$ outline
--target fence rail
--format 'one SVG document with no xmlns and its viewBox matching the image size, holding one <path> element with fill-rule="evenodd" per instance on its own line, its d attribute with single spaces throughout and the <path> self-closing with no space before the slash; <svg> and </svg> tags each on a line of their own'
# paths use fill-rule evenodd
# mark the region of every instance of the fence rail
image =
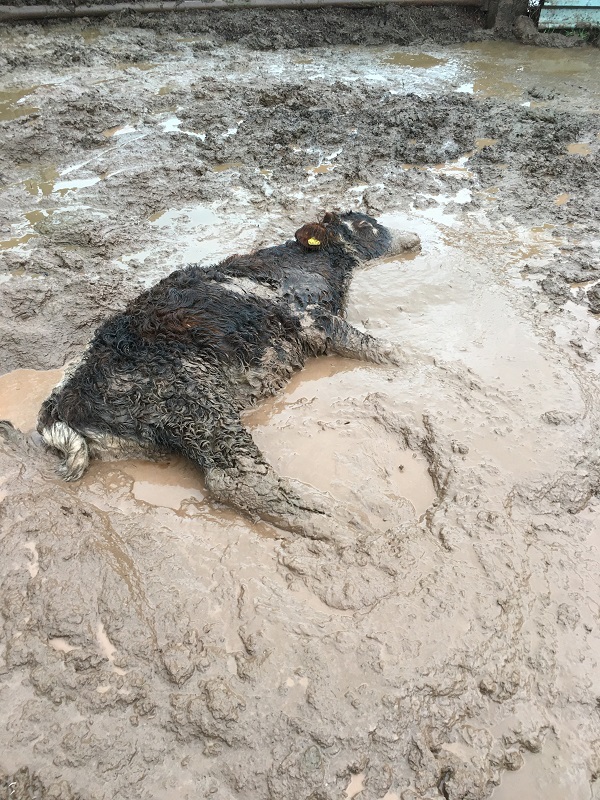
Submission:
<svg viewBox="0 0 600 800">
<path fill-rule="evenodd" d="M 484 7 L 486 0 L 165 0 L 157 2 L 143 0 L 139 2 L 119 2 L 112 4 L 103 3 L 82 5 L 48 5 L 10 6 L 0 5 L 0 22 L 49 18 L 97 17 L 125 11 L 134 11 L 140 13 L 159 13 L 164 12 L 257 9 L 309 9 L 329 7 L 360 8 L 386 5 L 403 6 L 461 6 Z"/>
</svg>

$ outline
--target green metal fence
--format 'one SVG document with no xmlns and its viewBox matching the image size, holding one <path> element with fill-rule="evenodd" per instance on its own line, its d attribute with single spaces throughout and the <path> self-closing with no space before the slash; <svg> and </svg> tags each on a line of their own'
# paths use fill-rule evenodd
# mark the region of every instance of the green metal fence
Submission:
<svg viewBox="0 0 600 800">
<path fill-rule="evenodd" d="M 540 29 L 579 29 L 600 28 L 600 0 L 546 0 L 540 14 L 539 25 Z"/>
</svg>

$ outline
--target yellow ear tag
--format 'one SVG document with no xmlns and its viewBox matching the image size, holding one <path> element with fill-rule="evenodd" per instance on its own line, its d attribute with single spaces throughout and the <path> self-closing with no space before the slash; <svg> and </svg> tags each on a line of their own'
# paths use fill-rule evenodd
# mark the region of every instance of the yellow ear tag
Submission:
<svg viewBox="0 0 600 800">
<path fill-rule="evenodd" d="M 320 240 L 319 240 L 315 238 L 309 238 L 307 241 L 309 245 L 314 246 L 318 246 L 321 244 Z"/>
</svg>

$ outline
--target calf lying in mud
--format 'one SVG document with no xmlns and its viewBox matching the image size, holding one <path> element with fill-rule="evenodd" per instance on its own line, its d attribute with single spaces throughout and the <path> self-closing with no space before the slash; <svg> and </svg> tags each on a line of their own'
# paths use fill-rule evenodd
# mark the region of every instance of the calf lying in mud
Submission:
<svg viewBox="0 0 600 800">
<path fill-rule="evenodd" d="M 99 327 L 81 361 L 43 403 L 37 426 L 47 445 L 64 455 L 60 473 L 65 480 L 80 479 L 91 457 L 152 457 L 176 452 L 194 461 L 204 473 L 207 488 L 215 499 L 290 531 L 317 538 L 335 537 L 335 530 L 351 521 L 331 498 L 276 475 L 243 425 L 239 414 L 259 400 L 278 391 L 309 356 L 332 354 L 383 364 L 399 364 L 404 359 L 398 347 L 360 332 L 343 319 L 344 304 L 353 272 L 360 262 L 420 246 L 415 234 L 395 235 L 368 216 L 354 212 L 339 215 L 327 213 L 320 223 L 303 225 L 296 233 L 296 240 L 241 256 L 235 255 L 208 269 L 193 264 L 169 275 Z"/>
</svg>

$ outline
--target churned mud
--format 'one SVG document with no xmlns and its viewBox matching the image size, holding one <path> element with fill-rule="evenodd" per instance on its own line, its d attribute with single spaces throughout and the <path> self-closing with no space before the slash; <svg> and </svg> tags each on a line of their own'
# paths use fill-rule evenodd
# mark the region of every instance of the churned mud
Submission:
<svg viewBox="0 0 600 800">
<path fill-rule="evenodd" d="M 152 18 L 0 29 L 0 342 L 0 416 L 16 424 L 0 434 L 0 798 L 82 800 L 201 798 L 260 800 L 484 800 L 588 800 L 600 797 L 600 592 L 598 588 L 600 264 L 598 253 L 600 53 L 593 48 L 542 49 L 486 38 L 471 14 L 388 13 L 352 39 L 332 15 L 286 15 L 242 32 L 233 15 L 220 23 L 173 15 L 163 29 Z M 347 316 L 369 332 L 402 344 L 412 358 L 405 370 L 331 358 L 310 361 L 281 394 L 251 411 L 245 421 L 279 472 L 328 492 L 366 520 L 371 533 L 346 546 L 298 539 L 211 503 L 198 473 L 185 460 L 96 462 L 78 484 L 61 484 L 33 429 L 39 404 L 105 316 L 184 261 L 206 262 L 284 240 L 323 209 L 365 209 L 386 224 L 419 233 L 423 252 L 371 264 L 354 278 Z"/>
</svg>

